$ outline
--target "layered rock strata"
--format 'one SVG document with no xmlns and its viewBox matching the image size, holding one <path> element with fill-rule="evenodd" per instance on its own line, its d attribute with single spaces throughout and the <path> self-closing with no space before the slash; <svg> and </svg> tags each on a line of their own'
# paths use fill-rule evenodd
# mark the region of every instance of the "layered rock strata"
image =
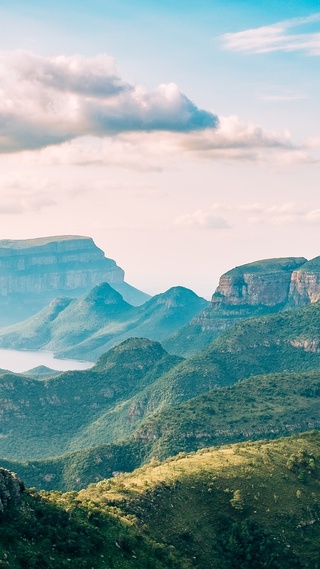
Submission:
<svg viewBox="0 0 320 569">
<path fill-rule="evenodd" d="M 305 263 L 298 269 L 293 272 L 291 278 L 289 298 L 289 303 L 292 305 L 296 305 L 301 306 L 318 301 L 320 298 L 320 257 L 317 257 L 312 260 Z"/>
<path fill-rule="evenodd" d="M 234 268 L 221 276 L 218 286 L 212 298 L 212 304 L 220 308 L 227 307 L 257 307 L 274 308 L 283 306 L 289 301 L 290 288 L 293 271 L 298 272 L 300 267 L 307 263 L 306 258 L 281 258 L 277 259 L 264 260 Z"/>
<path fill-rule="evenodd" d="M 292 257 L 262 260 L 236 267 L 221 276 L 216 290 L 208 307 L 193 319 L 191 323 L 166 341 L 163 345 L 169 352 L 184 356 L 190 355 L 203 348 L 225 330 L 242 319 L 273 313 L 306 305 L 320 299 L 320 256 L 310 261 L 302 257 Z"/>
<path fill-rule="evenodd" d="M 18 241 L 6 240 L 0 241 L 0 296 L 7 296 L 13 293 L 38 293 L 47 292 L 51 290 L 70 291 L 81 289 L 89 289 L 101 282 L 117 283 L 124 282 L 124 271 L 116 265 L 115 261 L 106 258 L 102 250 L 97 247 L 91 238 L 72 236 L 60 236 Z"/>
<path fill-rule="evenodd" d="M 107 282 L 115 288 L 119 287 L 124 296 L 128 295 L 132 304 L 136 299 L 138 305 L 150 298 L 124 282 L 124 272 L 113 260 L 106 258 L 103 251 L 97 247 L 91 238 L 79 236 L 55 236 L 26 240 L 0 240 L 0 325 L 13 323 L 28 317 L 42 308 L 54 298 L 61 296 L 78 297 L 102 282 Z"/>
</svg>

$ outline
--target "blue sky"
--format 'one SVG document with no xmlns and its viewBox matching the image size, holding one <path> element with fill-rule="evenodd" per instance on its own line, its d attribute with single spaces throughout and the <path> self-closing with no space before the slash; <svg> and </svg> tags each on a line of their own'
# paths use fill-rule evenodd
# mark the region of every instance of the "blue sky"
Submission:
<svg viewBox="0 0 320 569">
<path fill-rule="evenodd" d="M 320 2 L 178 1 L 87 1 L 49 2 L 12 0 L 1 2 L 0 77 L 0 221 L 2 238 L 24 238 L 52 234 L 88 234 L 125 269 L 127 281 L 153 294 L 179 283 L 209 297 L 215 289 L 220 274 L 231 267 L 260 258 L 283 256 L 317 256 L 320 219 L 319 180 L 320 122 L 319 118 Z"/>
</svg>

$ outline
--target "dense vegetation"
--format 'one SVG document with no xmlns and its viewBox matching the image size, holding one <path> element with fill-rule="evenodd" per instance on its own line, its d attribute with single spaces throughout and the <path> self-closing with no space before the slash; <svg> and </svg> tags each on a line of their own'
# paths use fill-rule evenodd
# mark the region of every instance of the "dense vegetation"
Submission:
<svg viewBox="0 0 320 569">
<path fill-rule="evenodd" d="M 270 442 L 245 443 L 216 449 L 204 449 L 194 454 L 183 453 L 163 463 L 155 462 L 134 472 L 95 484 L 78 493 L 72 492 L 63 495 L 58 492 L 37 494 L 28 492 L 20 505 L 5 511 L 0 520 L 0 558 L 4 567 L 15 569 L 57 569 L 62 567 L 93 568 L 136 568 L 223 569 L 259 569 L 265 567 L 275 569 L 315 569 L 319 560 L 320 530 L 320 494 L 319 490 L 320 436 L 318 432 L 311 433 Z"/>
<path fill-rule="evenodd" d="M 176 454 L 182 451 L 193 451 L 208 446 L 262 438 L 273 438 L 320 427 L 320 372 L 314 372 L 287 374 L 270 374 L 266 376 L 255 377 L 218 390 L 213 390 L 179 405 L 159 411 L 141 423 L 130 437 L 124 441 L 90 447 L 59 457 L 42 461 L 29 461 L 23 464 L 2 459 L 3 466 L 18 472 L 28 485 L 40 488 L 67 490 L 82 488 L 91 482 L 112 476 L 116 472 L 131 471 L 153 458 L 162 459 Z"/>
<path fill-rule="evenodd" d="M 6 373 L 0 376 L 0 395 L 2 400 L 0 422 L 0 447 L 2 456 L 13 458 L 45 457 L 63 453 L 71 447 L 86 446 L 86 443 L 77 445 L 76 438 L 80 436 L 83 429 L 94 424 L 101 414 L 106 414 L 109 409 L 111 417 L 116 413 L 116 407 L 146 387 L 151 385 L 169 369 L 180 361 L 179 357 L 167 355 L 159 343 L 143 340 L 131 339 L 117 347 L 101 358 L 92 370 L 66 372 L 55 378 L 42 381 L 35 380 L 21 375 Z M 117 435 L 110 430 L 110 439 Z M 104 434 L 108 441 L 107 429 Z"/>
<path fill-rule="evenodd" d="M 145 338 L 130 338 L 103 354 L 91 370 L 54 374 L 46 368 L 39 368 L 26 375 L 0 371 L 0 445 L 1 465 L 18 473 L 33 490 L 26 491 L 21 502 L 0 511 L 0 565 L 14 569 L 102 568 L 243 569 L 316 569 L 319 564 L 320 526 L 320 433 L 314 430 L 320 427 L 320 307 L 320 301 L 304 308 L 242 321 L 219 336 L 202 351 L 186 359 L 167 353 L 159 343 Z M 195 305 L 199 302 L 179 287 L 153 299 L 140 308 L 131 307 L 108 285 L 102 285 L 79 301 L 59 300 L 32 319 L 24 330 L 24 340 L 32 344 L 42 333 L 48 347 L 54 335 L 57 346 L 67 341 L 87 353 L 102 349 L 117 328 L 118 338 L 133 331 L 162 334 L 177 326 L 187 298 Z M 105 316 L 104 326 L 93 332 L 100 314 Z M 179 342 L 190 330 L 190 326 L 182 330 Z M 259 262 L 253 270 L 261 271 Z"/>
<path fill-rule="evenodd" d="M 319 333 L 320 327 L 320 304 L 316 303 L 302 309 L 248 320 L 233 327 L 218 338 L 204 350 L 195 356 L 183 361 L 177 357 L 168 355 L 158 343 L 140 339 L 127 340 L 104 355 L 91 370 L 64 373 L 55 378 L 40 381 L 13 374 L 0 374 L 0 394 L 3 401 L 0 420 L 0 455 L 11 460 L 24 460 L 49 457 L 105 443 L 117 443 L 133 435 L 143 422 L 158 412 L 162 412 L 210 391 L 220 389 L 251 376 L 288 372 L 294 373 L 320 369 Z M 269 430 L 268 421 L 257 418 L 258 424 L 247 429 L 251 437 L 256 438 Z M 302 429 L 308 429 L 306 402 L 302 402 L 302 409 Z M 293 425 L 292 431 L 297 432 L 299 422 L 284 418 L 287 423 Z M 288 431 L 273 427 L 275 431 L 284 434 Z M 277 397 L 272 404 L 277 408 Z M 167 415 L 162 423 L 166 427 Z M 214 440 L 210 439 L 206 444 L 213 444 Z"/>
<path fill-rule="evenodd" d="M 60 356 L 95 361 L 102 354 L 116 345 L 133 336 L 142 337 L 160 341 L 185 325 L 208 304 L 204 299 L 199 297 L 190 290 L 183 287 L 175 287 L 152 298 L 141 306 L 132 306 L 123 300 L 122 296 L 107 283 L 103 283 L 79 299 L 58 298 L 41 311 L 27 320 L 0 330 L 0 339 L 1 347 L 6 348 L 39 350 L 44 349 L 53 351 Z"/>
</svg>

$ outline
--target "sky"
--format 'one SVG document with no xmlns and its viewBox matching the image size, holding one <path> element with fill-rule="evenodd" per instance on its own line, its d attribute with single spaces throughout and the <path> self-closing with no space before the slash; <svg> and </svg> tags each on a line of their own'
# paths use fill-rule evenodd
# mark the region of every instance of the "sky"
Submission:
<svg viewBox="0 0 320 569">
<path fill-rule="evenodd" d="M 75 0 L 48 2 L 33 0 L 2 0 L 0 4 L 1 35 L 0 43 L 0 239 L 22 239 L 53 235 L 87 235 L 126 271 L 126 281 L 152 295 L 177 285 L 185 286 L 210 299 L 221 274 L 235 266 L 265 258 L 303 256 L 310 259 L 319 255 L 320 213 L 319 181 L 320 177 L 320 1 L 185 0 Z"/>
</svg>

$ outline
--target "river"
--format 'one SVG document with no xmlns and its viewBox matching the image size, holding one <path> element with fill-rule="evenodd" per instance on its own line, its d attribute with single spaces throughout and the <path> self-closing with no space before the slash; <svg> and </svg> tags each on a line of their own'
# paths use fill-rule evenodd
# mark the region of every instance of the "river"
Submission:
<svg viewBox="0 0 320 569">
<path fill-rule="evenodd" d="M 24 372 L 39 366 L 43 365 L 55 370 L 61 371 L 74 370 L 82 370 L 91 368 L 94 364 L 90 362 L 81 361 L 69 359 L 60 359 L 54 358 L 53 352 L 45 351 L 21 351 L 5 349 L 0 349 L 0 369 L 8 370 L 19 373 L 20 372 Z"/>
</svg>

